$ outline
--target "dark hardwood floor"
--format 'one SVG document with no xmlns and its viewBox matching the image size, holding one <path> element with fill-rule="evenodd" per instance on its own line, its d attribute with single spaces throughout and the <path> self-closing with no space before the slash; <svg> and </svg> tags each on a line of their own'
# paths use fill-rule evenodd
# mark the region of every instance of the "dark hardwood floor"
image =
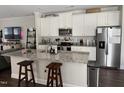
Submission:
<svg viewBox="0 0 124 93">
<path fill-rule="evenodd" d="M 0 71 L 0 87 L 17 87 L 18 81 L 19 80 L 11 78 L 11 69 L 5 69 L 7 70 Z M 37 83 L 35 87 L 47 87 L 44 85 L 38 84 Z M 21 84 L 22 87 L 25 87 L 25 83 L 23 81 Z M 32 83 L 31 84 L 30 82 L 29 87 L 34 87 Z"/>
<path fill-rule="evenodd" d="M 100 69 L 100 79 L 99 83 L 100 81 L 99 86 L 102 87 L 124 87 L 124 71 L 122 70 L 118 70 L 104 69 Z M 11 70 L 10 69 L 6 69 L 8 70 L 0 71 L 0 87 L 17 87 L 18 80 L 16 79 L 14 79 L 10 77 L 11 73 Z M 37 84 L 36 83 L 36 87 L 47 87 L 45 85 Z M 25 87 L 24 82 L 22 82 L 21 86 L 24 87 Z M 33 84 L 29 84 L 29 87 L 33 87 Z"/>
<path fill-rule="evenodd" d="M 101 69 L 100 72 L 100 79 L 99 83 L 100 81 L 99 86 L 102 87 L 124 87 L 124 70 L 119 70 L 105 69 Z"/>
</svg>

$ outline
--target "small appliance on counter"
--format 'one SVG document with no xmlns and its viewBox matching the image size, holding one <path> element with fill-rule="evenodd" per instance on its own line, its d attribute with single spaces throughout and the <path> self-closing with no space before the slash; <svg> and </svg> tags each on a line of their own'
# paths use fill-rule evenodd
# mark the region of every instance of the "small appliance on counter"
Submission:
<svg viewBox="0 0 124 93">
<path fill-rule="evenodd" d="M 83 39 L 80 40 L 80 45 L 83 45 Z"/>
<path fill-rule="evenodd" d="M 50 45 L 49 47 L 48 45 L 47 51 L 48 53 L 53 54 L 57 54 L 57 46 L 54 46 Z"/>
<path fill-rule="evenodd" d="M 55 48 L 54 50 L 51 46 L 50 51 L 50 53 L 53 54 L 55 54 Z"/>
<path fill-rule="evenodd" d="M 96 40 L 92 40 L 92 46 L 96 46 Z"/>
</svg>

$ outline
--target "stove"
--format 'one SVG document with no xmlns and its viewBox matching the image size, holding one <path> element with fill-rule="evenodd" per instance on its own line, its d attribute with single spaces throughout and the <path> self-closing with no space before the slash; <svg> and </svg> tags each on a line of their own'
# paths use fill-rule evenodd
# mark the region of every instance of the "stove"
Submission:
<svg viewBox="0 0 124 93">
<path fill-rule="evenodd" d="M 71 51 L 71 47 L 72 43 L 70 42 L 62 42 L 57 46 L 57 50 L 67 51 Z"/>
</svg>

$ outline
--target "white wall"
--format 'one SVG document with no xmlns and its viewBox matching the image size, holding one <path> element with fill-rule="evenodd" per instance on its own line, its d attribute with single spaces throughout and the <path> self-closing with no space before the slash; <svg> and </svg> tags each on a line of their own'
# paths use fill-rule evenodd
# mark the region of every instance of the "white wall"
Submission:
<svg viewBox="0 0 124 93">
<path fill-rule="evenodd" d="M 35 16 L 25 16 L 21 17 L 16 17 L 8 18 L 4 18 L 0 19 L 0 30 L 4 28 L 5 27 L 19 26 L 22 27 L 22 31 L 24 32 L 24 36 L 22 40 L 22 43 L 27 43 L 26 42 L 26 34 L 27 28 L 31 27 L 35 27 L 34 24 L 34 20 L 35 22 L 34 17 Z M 26 44 L 22 44 L 24 45 Z"/>
<path fill-rule="evenodd" d="M 119 68 L 124 69 L 124 6 L 122 6 L 122 38 L 121 51 L 121 67 Z"/>
</svg>

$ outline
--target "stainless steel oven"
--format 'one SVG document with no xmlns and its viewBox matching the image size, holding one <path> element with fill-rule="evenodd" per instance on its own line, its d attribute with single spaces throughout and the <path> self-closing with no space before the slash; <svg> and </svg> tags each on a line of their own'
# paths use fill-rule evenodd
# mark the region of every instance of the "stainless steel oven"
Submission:
<svg viewBox="0 0 124 93">
<path fill-rule="evenodd" d="M 57 46 L 58 51 L 71 51 L 71 46 Z"/>
<path fill-rule="evenodd" d="M 63 51 L 71 51 L 71 47 L 72 43 L 70 42 L 61 42 L 61 44 L 57 46 L 57 49 Z"/>
</svg>

